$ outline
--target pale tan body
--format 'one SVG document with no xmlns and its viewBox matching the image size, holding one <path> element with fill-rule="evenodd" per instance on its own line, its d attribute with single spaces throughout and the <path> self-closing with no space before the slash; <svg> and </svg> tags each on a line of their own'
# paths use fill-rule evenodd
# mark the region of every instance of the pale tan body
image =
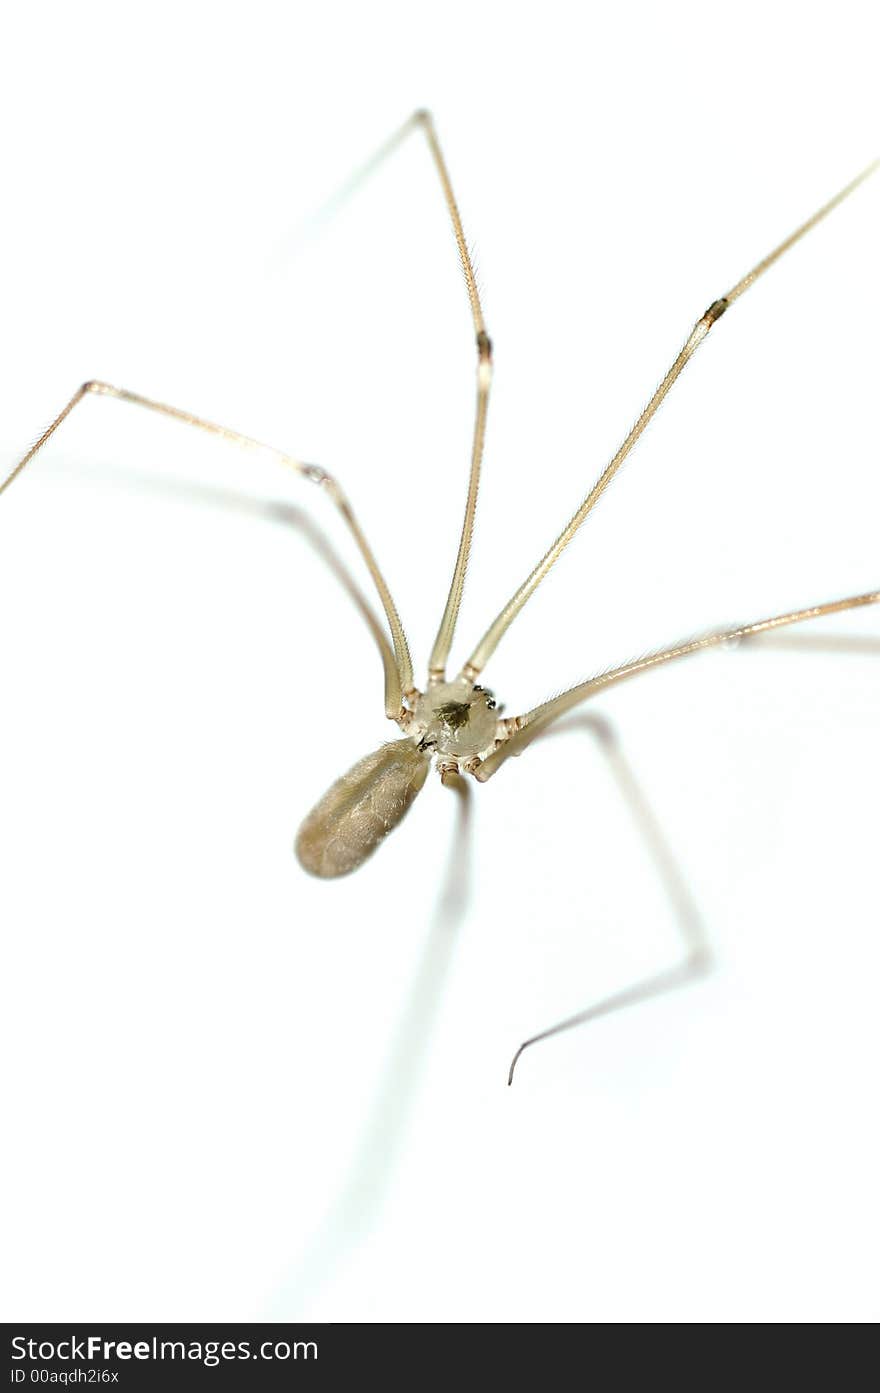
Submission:
<svg viewBox="0 0 880 1393">
<path fill-rule="evenodd" d="M 813 215 L 700 316 L 673 363 L 627 436 L 565 527 L 488 628 L 454 680 L 447 680 L 446 668 L 464 588 L 474 524 L 492 375 L 492 348 L 451 182 L 430 115 L 418 111 L 377 157 L 382 158 L 412 130 L 423 130 L 439 177 L 458 248 L 473 319 L 476 347 L 476 409 L 464 522 L 448 598 L 429 661 L 424 693 L 415 687 L 409 646 L 393 598 L 339 481 L 323 470 L 235 431 L 124 389 L 91 380 L 83 384 L 0 486 L 0 494 L 12 483 L 77 405 L 89 396 L 109 397 L 155 411 L 278 461 L 323 490 L 340 512 L 361 553 L 382 604 L 392 643 L 374 626 L 383 660 L 386 716 L 398 724 L 403 736 L 365 757 L 337 781 L 307 816 L 297 837 L 296 851 L 305 870 L 328 879 L 357 870 L 401 820 L 424 785 L 433 757 L 443 780 L 458 788 L 460 774 L 472 774 L 480 783 L 493 776 L 509 756 L 519 754 L 563 714 L 606 688 L 658 666 L 734 640 L 766 635 L 783 627 L 852 608 L 880 603 L 880 589 L 835 600 L 691 639 L 595 676 L 524 714 L 506 719 L 495 714 L 494 699 L 476 682 L 503 635 L 589 515 L 694 353 L 723 314 L 776 260 L 850 194 L 878 166 L 876 161 Z M 520 1047 L 513 1064 L 527 1045 L 652 992 L 668 988 L 705 965 L 703 946 L 692 941 L 682 967 L 542 1032 Z"/>
</svg>

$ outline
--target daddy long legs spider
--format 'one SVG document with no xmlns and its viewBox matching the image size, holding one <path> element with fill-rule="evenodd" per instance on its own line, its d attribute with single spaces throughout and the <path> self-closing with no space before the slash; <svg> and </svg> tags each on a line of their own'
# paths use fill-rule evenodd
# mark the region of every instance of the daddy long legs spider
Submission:
<svg viewBox="0 0 880 1393">
<path fill-rule="evenodd" d="M 324 493 L 341 516 L 365 564 L 384 612 L 388 633 L 378 636 L 383 663 L 385 716 L 399 727 L 400 737 L 369 754 L 342 776 L 304 819 L 295 844 L 302 867 L 318 877 L 331 878 L 356 871 L 402 819 L 426 781 L 433 760 L 443 782 L 459 789 L 463 775 L 485 783 L 513 756 L 519 756 L 562 717 L 608 689 L 674 661 L 735 642 L 765 640 L 794 625 L 880 602 L 880 589 L 828 599 L 685 640 L 587 678 L 561 694 L 517 715 L 503 716 L 492 693 L 479 680 L 502 638 L 585 522 L 701 344 L 725 314 L 772 265 L 851 194 L 877 167 L 876 161 L 831 198 L 700 314 L 664 377 L 620 445 L 564 527 L 487 628 L 458 671 L 448 669 L 471 551 L 493 370 L 492 347 L 452 182 L 431 116 L 422 110 L 414 115 L 379 154 L 382 159 L 410 132 L 422 133 L 441 186 L 463 273 L 474 329 L 476 402 L 464 518 L 449 590 L 422 687 L 416 686 L 409 645 L 397 607 L 376 558 L 341 483 L 323 468 L 180 408 L 103 381 L 86 380 L 0 485 L 0 494 L 9 488 L 79 404 L 89 398 L 117 400 L 169 418 L 277 462 Z M 519 1047 L 510 1066 L 509 1082 L 523 1049 L 587 1020 L 688 980 L 705 969 L 708 954 L 702 936 L 691 932 L 682 965 L 533 1035 Z M 588 726 L 610 751 L 614 745 L 600 721 Z"/>
</svg>

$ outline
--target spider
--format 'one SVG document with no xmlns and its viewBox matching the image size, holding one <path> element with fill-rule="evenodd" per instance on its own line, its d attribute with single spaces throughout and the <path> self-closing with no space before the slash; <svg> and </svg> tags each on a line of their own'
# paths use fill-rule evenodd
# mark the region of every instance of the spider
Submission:
<svg viewBox="0 0 880 1393">
<path fill-rule="evenodd" d="M 880 601 L 880 590 L 839 598 L 688 639 L 589 678 L 527 712 L 505 718 L 492 693 L 478 681 L 505 633 L 588 517 L 702 342 L 725 313 L 778 259 L 852 193 L 880 164 L 875 160 L 700 314 L 674 361 L 617 450 L 565 526 L 483 634 L 460 670 L 451 676 L 447 667 L 463 594 L 472 541 L 493 370 L 492 346 L 448 168 L 431 115 L 425 110 L 415 112 L 370 164 L 371 168 L 413 131 L 422 132 L 440 183 L 459 256 L 472 316 L 476 351 L 476 401 L 468 485 L 462 529 L 447 600 L 430 656 L 424 689 L 417 688 L 407 639 L 394 600 L 341 484 L 327 471 L 186 411 L 102 381 L 85 381 L 0 485 L 0 494 L 7 489 L 85 397 L 112 397 L 174 419 L 283 464 L 324 492 L 340 513 L 363 558 L 385 613 L 391 640 L 381 633 L 385 715 L 400 728 L 400 738 L 379 746 L 339 778 L 305 818 L 296 837 L 296 852 L 303 869 L 320 878 L 334 878 L 356 871 L 398 824 L 424 785 L 433 761 L 444 785 L 463 792 L 465 775 L 483 784 L 563 716 L 606 689 L 668 663 L 724 645 L 772 634 L 785 627 Z M 689 948 L 682 965 L 539 1032 L 519 1046 L 509 1068 L 508 1083 L 525 1048 L 598 1016 L 682 983 L 708 967 L 707 947 L 695 924 L 685 925 Z M 614 759 L 613 741 L 603 721 L 590 718 L 585 722 Z M 667 857 L 657 832 L 643 826 L 652 837 L 660 865 Z M 625 785 L 627 773 L 618 761 L 617 773 Z M 675 886 L 667 873 L 667 887 L 675 894 Z"/>
</svg>

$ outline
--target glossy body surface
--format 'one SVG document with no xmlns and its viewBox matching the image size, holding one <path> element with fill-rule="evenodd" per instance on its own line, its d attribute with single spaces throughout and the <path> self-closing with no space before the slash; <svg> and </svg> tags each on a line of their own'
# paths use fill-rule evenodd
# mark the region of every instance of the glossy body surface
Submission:
<svg viewBox="0 0 880 1393">
<path fill-rule="evenodd" d="M 453 682 L 437 683 L 416 699 L 411 729 L 420 739 L 425 748 L 435 750 L 440 759 L 453 767 L 467 769 L 470 762 L 485 757 L 504 735 L 494 712 L 496 708 L 492 694 L 461 677 Z"/>
</svg>

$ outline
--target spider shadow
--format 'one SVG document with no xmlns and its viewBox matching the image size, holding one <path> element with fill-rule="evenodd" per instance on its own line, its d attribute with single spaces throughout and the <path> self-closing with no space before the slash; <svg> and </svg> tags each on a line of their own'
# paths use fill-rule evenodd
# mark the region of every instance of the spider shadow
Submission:
<svg viewBox="0 0 880 1393">
<path fill-rule="evenodd" d="M 452 775 L 447 782 L 459 802 L 445 873 L 438 894 L 426 943 L 360 1138 L 355 1147 L 346 1182 L 287 1279 L 270 1302 L 282 1319 L 308 1302 L 358 1243 L 366 1240 L 380 1214 L 418 1088 L 451 964 L 458 929 L 468 910 L 472 892 L 472 792 L 468 780 Z M 361 589 L 321 528 L 299 506 L 194 482 L 160 478 L 141 471 L 125 471 L 124 484 L 133 490 L 171 495 L 183 501 L 205 504 L 287 527 L 297 533 L 332 574 L 364 620 L 385 663 L 395 659 L 380 622 Z M 97 466 L 84 466 L 81 472 L 120 485 L 120 472 Z"/>
<path fill-rule="evenodd" d="M 757 634 L 746 639 L 740 646 L 745 651 L 776 650 L 780 652 L 837 655 L 846 654 L 872 656 L 880 656 L 880 636 L 861 634 L 844 634 L 822 633 L 818 634 L 775 632 Z"/>
<path fill-rule="evenodd" d="M 385 670 L 394 665 L 394 655 L 382 624 L 363 591 L 323 530 L 302 507 L 277 499 L 266 499 L 250 494 L 200 483 L 152 475 L 142 470 L 77 464 L 77 474 L 135 492 L 170 496 L 180 501 L 208 506 L 284 527 L 298 534 L 334 578 L 364 621 L 379 651 Z"/>
<path fill-rule="evenodd" d="M 458 930 L 468 909 L 472 891 L 472 791 L 466 779 L 454 775 L 447 784 L 457 795 L 458 808 L 445 872 L 427 938 L 409 996 L 397 1026 L 367 1120 L 353 1154 L 344 1185 L 309 1242 L 290 1276 L 283 1280 L 271 1301 L 271 1318 L 295 1320 L 346 1258 L 367 1241 L 382 1211 L 418 1090 L 451 964 Z"/>
</svg>

